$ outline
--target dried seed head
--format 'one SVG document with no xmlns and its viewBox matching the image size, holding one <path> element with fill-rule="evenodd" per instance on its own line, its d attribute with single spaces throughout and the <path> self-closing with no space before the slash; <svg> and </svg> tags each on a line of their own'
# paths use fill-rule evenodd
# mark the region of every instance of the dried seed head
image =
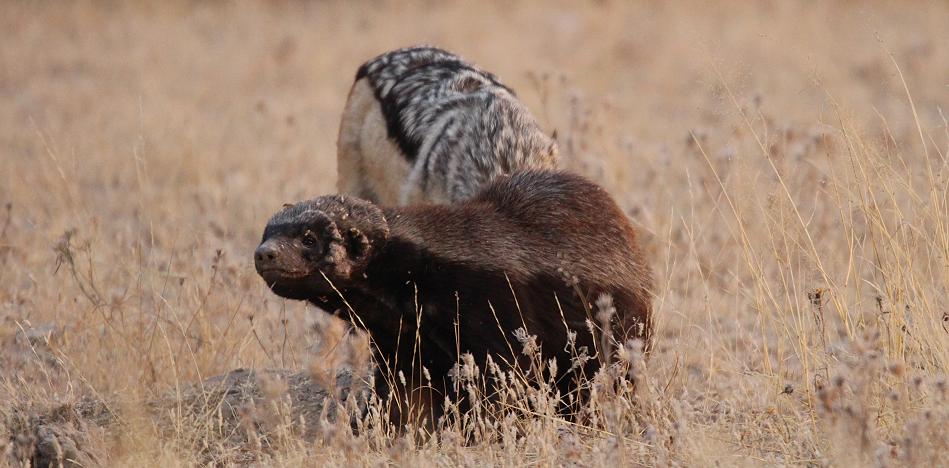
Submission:
<svg viewBox="0 0 949 468">
<path fill-rule="evenodd" d="M 585 323 L 590 334 L 595 336 L 596 334 L 596 326 L 589 318 L 585 320 Z"/>
<path fill-rule="evenodd" d="M 894 363 L 889 366 L 889 370 L 894 376 L 898 377 L 902 377 L 905 373 L 905 366 L 901 363 Z"/>
<path fill-rule="evenodd" d="M 464 353 L 461 357 L 460 362 L 456 363 L 449 372 L 449 376 L 455 384 L 460 385 L 466 382 L 474 382 L 476 377 L 480 375 L 480 370 L 475 362 L 474 357 L 471 353 Z"/>
<path fill-rule="evenodd" d="M 945 377 L 938 377 L 934 383 L 935 388 L 939 391 L 942 397 L 945 398 L 947 391 L 947 383 Z"/>
<path fill-rule="evenodd" d="M 586 346 L 582 346 L 577 350 L 577 354 L 571 358 L 571 366 L 568 372 L 571 372 L 585 365 L 592 358 L 589 354 L 589 350 Z"/>
<path fill-rule="evenodd" d="M 608 330 L 612 319 L 616 313 L 616 309 L 614 305 L 612 296 L 608 294 L 600 294 L 596 302 L 596 318 L 604 330 Z"/>
<path fill-rule="evenodd" d="M 527 356 L 531 357 L 536 355 L 539 351 L 539 347 L 536 342 L 537 338 L 535 335 L 529 335 L 526 329 L 522 327 L 515 330 L 513 333 L 515 337 L 522 347 L 522 353 Z"/>
<path fill-rule="evenodd" d="M 808 298 L 811 304 L 815 307 L 819 307 L 823 306 L 823 299 L 825 294 L 827 290 L 823 288 L 816 288 L 812 291 L 808 292 Z"/>
<path fill-rule="evenodd" d="M 260 389 L 263 396 L 269 400 L 275 400 L 286 393 L 287 389 L 287 384 L 285 380 L 276 376 L 266 375 L 259 375 L 258 380 Z"/>
</svg>

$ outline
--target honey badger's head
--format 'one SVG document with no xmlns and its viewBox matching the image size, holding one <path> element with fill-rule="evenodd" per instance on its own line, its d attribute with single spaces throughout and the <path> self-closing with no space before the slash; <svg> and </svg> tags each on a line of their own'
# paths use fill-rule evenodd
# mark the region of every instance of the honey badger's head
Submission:
<svg viewBox="0 0 949 468">
<path fill-rule="evenodd" d="M 388 226 L 382 211 L 372 203 L 356 198 L 333 195 L 321 197 L 287 206 L 272 217 L 266 226 L 261 243 L 257 248 L 254 255 L 256 270 L 276 294 L 291 299 L 307 299 L 333 292 L 332 286 L 342 288 L 361 277 L 370 259 L 387 240 Z"/>
</svg>

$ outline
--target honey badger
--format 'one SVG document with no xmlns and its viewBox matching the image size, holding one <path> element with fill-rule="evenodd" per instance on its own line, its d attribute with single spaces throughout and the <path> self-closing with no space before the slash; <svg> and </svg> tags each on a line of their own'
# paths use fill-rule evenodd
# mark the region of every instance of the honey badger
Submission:
<svg viewBox="0 0 949 468">
<path fill-rule="evenodd" d="M 560 394 L 576 393 L 576 374 L 593 375 L 600 363 L 594 358 L 572 373 L 567 330 L 576 332 L 574 349 L 587 348 L 591 354 L 607 351 L 597 348 L 601 336 L 586 325 L 593 302 L 602 294 L 611 295 L 615 309 L 610 330 L 616 339 L 639 338 L 647 342 L 651 332 L 651 274 L 627 217 L 603 189 L 575 174 L 545 171 L 522 171 L 495 179 L 470 199 L 455 204 L 382 207 L 355 197 L 332 195 L 301 202 L 277 212 L 269 221 L 254 256 L 257 271 L 274 293 L 289 299 L 306 300 L 368 331 L 378 365 L 415 382 L 425 366 L 432 380 L 431 399 L 436 412 L 444 396 L 453 394 L 448 374 L 463 353 L 471 353 L 482 370 L 490 353 L 494 362 L 530 368 L 514 335 L 519 327 L 536 336 L 544 359 L 556 359 Z"/>
<path fill-rule="evenodd" d="M 388 206 L 409 204 L 415 202 L 453 202 L 473 196 L 482 185 L 499 175 L 530 168 L 555 168 L 557 158 L 557 144 L 541 130 L 531 114 L 510 89 L 500 83 L 496 77 L 449 52 L 433 47 L 413 47 L 387 52 L 363 64 L 358 70 L 343 113 L 337 142 L 338 191 Z"/>
</svg>

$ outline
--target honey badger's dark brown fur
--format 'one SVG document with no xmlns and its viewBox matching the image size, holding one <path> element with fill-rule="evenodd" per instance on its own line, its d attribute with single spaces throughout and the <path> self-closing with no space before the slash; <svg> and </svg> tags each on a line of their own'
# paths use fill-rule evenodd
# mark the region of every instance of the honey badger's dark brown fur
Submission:
<svg viewBox="0 0 949 468">
<path fill-rule="evenodd" d="M 451 387 L 448 375 L 461 353 L 470 352 L 484 370 L 485 356 L 492 353 L 495 362 L 511 363 L 525 358 L 512 332 L 522 327 L 536 337 L 545 359 L 556 358 L 561 394 L 576 390 L 567 346 L 567 329 L 577 332 L 576 347 L 586 346 L 592 356 L 600 342 L 588 330 L 589 309 L 600 294 L 610 294 L 617 310 L 612 324 L 614 337 L 648 339 L 651 323 L 651 274 L 636 243 L 636 234 L 622 211 L 602 188 L 575 175 L 560 172 L 528 171 L 498 178 L 472 199 L 452 205 L 425 205 L 383 209 L 355 197 L 327 196 L 300 203 L 278 212 L 269 222 L 255 256 L 257 270 L 278 296 L 309 301 L 328 311 L 336 311 L 371 334 L 379 364 L 393 366 L 394 375 L 401 371 L 407 380 L 420 374 L 419 360 L 431 373 L 437 408 L 441 398 Z M 599 365 L 594 358 L 582 369 L 589 377 Z"/>
</svg>

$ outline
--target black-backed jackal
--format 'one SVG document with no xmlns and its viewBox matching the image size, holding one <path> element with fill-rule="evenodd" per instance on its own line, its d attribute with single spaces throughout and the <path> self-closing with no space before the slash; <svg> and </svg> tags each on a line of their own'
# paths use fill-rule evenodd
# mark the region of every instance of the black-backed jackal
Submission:
<svg viewBox="0 0 949 468">
<path fill-rule="evenodd" d="M 526 107 L 493 75 L 444 50 L 431 47 L 414 47 L 387 52 L 363 64 L 358 70 L 342 118 L 338 140 L 338 188 L 341 193 L 354 195 L 385 205 L 404 205 L 417 202 L 454 202 L 471 197 L 487 182 L 499 175 L 530 168 L 555 168 L 557 159 L 557 145 L 540 128 Z"/>
</svg>

